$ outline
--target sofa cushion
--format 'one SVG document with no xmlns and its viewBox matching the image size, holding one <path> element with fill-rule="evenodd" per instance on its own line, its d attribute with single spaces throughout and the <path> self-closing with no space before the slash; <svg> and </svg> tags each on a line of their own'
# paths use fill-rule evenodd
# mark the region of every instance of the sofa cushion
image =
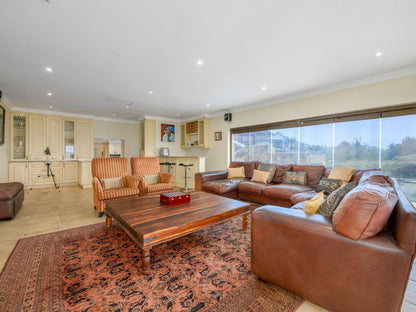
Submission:
<svg viewBox="0 0 416 312">
<path fill-rule="evenodd" d="M 349 182 L 353 174 L 356 170 L 356 168 L 350 168 L 335 166 L 331 171 L 328 177 L 329 178 L 333 179 L 337 179 L 341 180 L 341 184 L 345 184 Z"/>
<path fill-rule="evenodd" d="M 268 164 L 260 163 L 258 170 L 266 172 L 269 172 L 270 174 L 268 178 L 267 183 L 270 183 L 272 180 L 275 174 L 276 168 L 276 166 L 272 164 Z"/>
<path fill-rule="evenodd" d="M 292 206 L 290 209 L 303 210 L 304 206 L 306 201 L 302 201 Z"/>
<path fill-rule="evenodd" d="M 339 187 L 341 180 L 337 179 L 331 179 L 323 177 L 322 178 L 316 188 L 317 193 L 318 192 L 323 191 L 327 194 L 329 194 L 336 190 Z"/>
<path fill-rule="evenodd" d="M 146 181 L 147 185 L 157 184 L 160 183 L 160 179 L 159 174 L 152 174 L 150 175 L 143 175 L 143 177 Z"/>
<path fill-rule="evenodd" d="M 307 201 L 306 201 L 304 206 L 303 211 L 310 214 L 316 214 L 321 204 L 323 203 L 324 199 L 324 191 L 322 191 L 317 194 L 311 199 Z"/>
<path fill-rule="evenodd" d="M 345 196 L 336 210 L 333 215 L 333 227 L 335 231 L 354 240 L 369 238 L 377 234 L 384 229 L 393 210 L 397 202 L 398 198 L 393 187 L 388 184 L 382 185 L 378 183 L 365 182 L 360 184 Z"/>
<path fill-rule="evenodd" d="M 290 200 L 294 205 L 300 202 L 309 200 L 313 198 L 318 192 L 316 190 L 312 190 L 310 191 L 302 192 L 293 194 L 290 198 Z M 324 199 L 328 197 L 328 195 L 324 194 Z"/>
<path fill-rule="evenodd" d="M 293 165 L 292 167 L 292 171 L 297 172 L 306 172 L 307 174 L 307 185 L 311 186 L 315 188 L 319 183 L 323 175 L 325 168 L 324 166 L 320 165 Z"/>
<path fill-rule="evenodd" d="M 222 195 L 230 192 L 235 191 L 238 189 L 238 185 L 243 181 L 248 181 L 246 180 L 248 179 L 245 178 L 241 179 L 228 179 L 212 181 L 204 182 L 202 185 L 202 190 L 214 193 L 220 195 Z"/>
<path fill-rule="evenodd" d="M 305 172 L 284 172 L 283 179 L 283 183 L 285 184 L 289 184 L 306 185 L 307 183 L 307 173 Z"/>
<path fill-rule="evenodd" d="M 309 186 L 305 185 L 289 184 L 280 184 L 276 185 L 270 185 L 266 186 L 263 190 L 263 195 L 268 197 L 271 198 L 277 198 L 287 200 L 289 201 L 292 195 L 297 193 L 309 191 L 313 190 L 314 189 Z"/>
<path fill-rule="evenodd" d="M 117 178 L 113 178 L 101 179 L 102 188 L 105 190 L 120 188 L 124 187 L 123 178 L 124 177 L 115 177 Z"/>
<path fill-rule="evenodd" d="M 248 182 L 241 182 L 238 186 L 238 192 L 241 193 L 258 195 L 258 196 L 262 195 L 262 190 L 268 185 L 257 182 L 246 181 Z"/>
<path fill-rule="evenodd" d="M 363 170 L 357 169 L 353 174 L 349 182 L 356 182 L 354 183 L 358 184 L 362 176 L 365 172 L 372 171 L 380 171 L 380 169 L 367 169 Z"/>
<path fill-rule="evenodd" d="M 344 185 L 331 193 L 322 204 L 319 209 L 317 213 L 327 217 L 332 217 L 332 216 L 334 212 L 337 208 L 344 196 L 356 186 L 356 182 L 351 182 Z"/>
<path fill-rule="evenodd" d="M 272 182 L 278 184 L 284 183 L 283 182 L 283 180 L 284 172 L 289 171 L 291 171 L 292 165 L 276 165 L 276 168 L 274 176 L 272 179 Z"/>
<path fill-rule="evenodd" d="M 242 167 L 243 165 L 245 172 L 245 177 L 247 178 L 251 178 L 253 173 L 253 169 L 255 169 L 255 163 L 253 162 L 237 162 L 234 161 L 230 162 L 229 168 L 233 168 Z"/>
<path fill-rule="evenodd" d="M 103 192 L 98 194 L 99 196 L 99 200 L 106 200 L 124 197 L 138 195 L 139 191 L 135 188 L 131 188 L 123 187 L 125 188 L 120 188 L 105 190 L 103 190 Z"/>
<path fill-rule="evenodd" d="M 3 201 L 7 201 L 12 199 L 22 190 L 24 186 L 22 183 L 18 182 L 10 182 L 6 183 L 0 183 L 0 200 Z"/>
<path fill-rule="evenodd" d="M 362 174 L 359 183 L 364 183 L 369 182 L 374 183 L 378 183 L 383 185 L 387 183 L 388 184 L 392 186 L 394 186 L 394 182 L 393 181 L 390 177 L 379 170 L 368 170 Z"/>
<path fill-rule="evenodd" d="M 271 175 L 271 172 L 259 170 L 254 169 L 253 171 L 253 175 L 251 181 L 253 182 L 257 182 L 265 184 L 267 184 L 269 183 L 269 179 Z"/>
<path fill-rule="evenodd" d="M 242 167 L 231 168 L 227 168 L 227 179 L 242 178 L 246 177 L 245 176 L 245 173 L 244 166 L 240 166 Z"/>
</svg>

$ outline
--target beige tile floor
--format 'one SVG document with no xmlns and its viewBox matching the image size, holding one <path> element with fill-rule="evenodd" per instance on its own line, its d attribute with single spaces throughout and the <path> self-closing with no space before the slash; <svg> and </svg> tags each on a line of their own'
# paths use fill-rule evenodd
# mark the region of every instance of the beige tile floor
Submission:
<svg viewBox="0 0 416 312">
<path fill-rule="evenodd" d="M 25 200 L 23 206 L 15 218 L 11 220 L 0 220 L 0 271 L 6 262 L 17 241 L 21 238 L 63 230 L 76 227 L 97 223 L 105 221 L 105 218 L 98 218 L 98 213 L 93 208 L 91 189 L 82 189 L 77 186 L 62 187 L 59 192 L 53 188 L 32 190 L 25 193 Z M 401 312 L 416 312 L 416 270 L 414 265 L 404 302 Z M 306 301 L 298 310 L 298 312 L 322 312 L 326 310 L 310 302 Z"/>
</svg>

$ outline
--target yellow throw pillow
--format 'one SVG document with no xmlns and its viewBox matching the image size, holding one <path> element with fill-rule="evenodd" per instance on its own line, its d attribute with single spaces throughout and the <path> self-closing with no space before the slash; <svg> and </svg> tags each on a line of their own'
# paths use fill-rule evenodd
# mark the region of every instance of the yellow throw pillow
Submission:
<svg viewBox="0 0 416 312">
<path fill-rule="evenodd" d="M 353 174 L 356 170 L 356 168 L 352 168 L 340 167 L 335 166 L 331 171 L 328 177 L 330 179 L 336 179 L 341 180 L 341 183 L 342 185 L 348 183 L 351 178 Z"/>
<path fill-rule="evenodd" d="M 251 181 L 256 182 L 258 182 L 266 184 L 268 183 L 268 180 L 271 174 L 271 172 L 262 171 L 254 169 L 253 171 L 253 175 Z"/>
<path fill-rule="evenodd" d="M 228 179 L 239 178 L 245 178 L 245 173 L 244 166 L 240 167 L 232 168 L 227 168 L 227 177 Z"/>
<path fill-rule="evenodd" d="M 120 178 L 115 178 L 101 179 L 102 186 L 104 190 L 119 188 L 123 188 L 124 186 L 122 177 L 118 177 Z"/>
<path fill-rule="evenodd" d="M 322 191 L 316 195 L 311 199 L 307 201 L 306 201 L 304 206 L 303 211 L 310 214 L 316 214 L 319 208 L 323 202 L 324 200 L 324 191 Z"/>
</svg>

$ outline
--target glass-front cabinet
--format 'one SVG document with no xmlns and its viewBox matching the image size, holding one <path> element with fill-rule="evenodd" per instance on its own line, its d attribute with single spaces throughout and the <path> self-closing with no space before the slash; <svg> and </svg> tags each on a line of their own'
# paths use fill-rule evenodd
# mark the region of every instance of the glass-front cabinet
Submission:
<svg viewBox="0 0 416 312">
<path fill-rule="evenodd" d="M 12 123 L 11 127 L 12 137 L 12 143 L 13 145 L 11 151 L 11 158 L 14 160 L 26 160 L 27 138 L 27 115 L 17 115 L 13 114 L 12 117 Z"/>
<path fill-rule="evenodd" d="M 67 159 L 75 159 L 75 120 L 65 120 L 64 123 L 64 158 Z"/>
</svg>

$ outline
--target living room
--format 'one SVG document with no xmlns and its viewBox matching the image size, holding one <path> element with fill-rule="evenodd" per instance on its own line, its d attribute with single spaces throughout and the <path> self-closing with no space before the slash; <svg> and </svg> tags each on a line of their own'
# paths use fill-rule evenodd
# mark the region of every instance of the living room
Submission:
<svg viewBox="0 0 416 312">
<path fill-rule="evenodd" d="M 160 156 L 161 150 L 168 148 L 170 156 L 179 159 L 173 173 L 183 180 L 174 182 L 177 190 L 184 188 L 183 172 L 190 170 L 189 187 L 195 188 L 194 175 L 196 168 L 207 172 L 227 169 L 231 161 L 261 161 L 267 163 L 280 163 L 319 164 L 329 167 L 340 166 L 381 170 L 399 181 L 400 186 L 409 201 L 416 207 L 415 145 L 416 121 L 416 45 L 413 37 L 416 26 L 412 13 L 416 8 L 412 1 L 389 1 L 361 3 L 298 2 L 291 3 L 264 1 L 253 3 L 230 2 L 138 3 L 131 1 L 121 4 L 97 1 L 64 3 L 53 0 L 38 0 L 31 3 L 7 0 L 0 13 L 0 35 L 4 48 L 0 53 L 0 104 L 3 109 L 3 143 L 0 147 L 0 183 L 21 182 L 25 185 L 25 201 L 14 219 L 0 221 L 1 245 L 0 265 L 4 267 L 18 240 L 94 224 L 105 225 L 105 218 L 99 218 L 93 202 L 91 158 L 95 158 L 94 143 L 121 142 L 120 149 L 108 150 L 115 157 Z M 51 147 L 51 155 L 44 154 L 54 121 L 59 124 L 58 141 L 64 136 L 66 122 L 74 122 L 74 138 Z M 416 277 L 412 269 L 401 311 L 416 311 Z M 183 125 L 196 120 L 205 120 L 205 147 L 199 138 L 187 139 Z M 324 311 L 317 305 L 295 299 L 289 306 L 270 306 L 272 310 L 299 311 Z M 24 144 L 15 141 L 14 116 L 28 118 Z M 54 157 L 60 158 L 61 167 L 56 167 L 59 189 L 55 189 L 49 175 L 44 176 L 47 161 L 55 162 Z M 203 163 L 190 169 L 179 167 L 179 163 L 191 158 L 200 158 Z M 283 152 L 276 138 L 296 143 Z M 34 121 L 44 124 L 44 137 L 38 134 Z M 358 151 L 350 158 L 340 161 L 347 150 Z M 255 133 L 263 133 L 261 146 L 255 143 Z M 69 162 L 74 164 L 72 173 L 65 175 Z M 164 134 L 174 132 L 174 139 L 164 139 Z M 95 290 L 88 295 L 102 298 L 102 294 Z M 65 309 L 76 310 L 75 306 L 65 305 Z M 19 146 L 26 148 L 21 157 Z M 191 306 L 183 306 L 183 311 L 191 310 Z M 253 141 L 244 142 L 245 134 Z M 344 133 L 339 125 L 346 125 Z M 210 308 L 220 310 L 220 306 Z"/>
</svg>

